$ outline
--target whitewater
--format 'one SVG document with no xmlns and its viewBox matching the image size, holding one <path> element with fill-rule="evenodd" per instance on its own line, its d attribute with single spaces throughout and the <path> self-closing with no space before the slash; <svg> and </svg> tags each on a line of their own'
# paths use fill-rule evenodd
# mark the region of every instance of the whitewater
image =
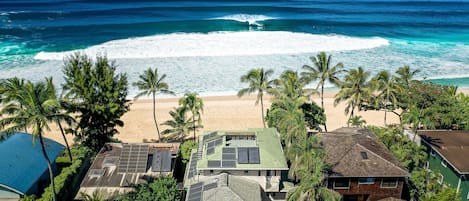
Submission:
<svg viewBox="0 0 469 201">
<path fill-rule="evenodd" d="M 279 31 L 249 31 L 247 32 L 214 32 L 206 34 L 196 33 L 179 33 L 124 39 L 111 41 L 98 45 L 92 46 L 88 48 L 62 52 L 40 52 L 33 58 L 39 60 L 62 60 L 67 56 L 77 51 L 92 56 L 99 54 L 106 55 L 112 59 L 149 58 L 180 57 L 232 56 L 263 55 L 312 53 L 322 51 L 340 51 L 366 49 L 389 45 L 387 40 L 379 37 L 365 38 L 352 37 L 339 35 L 320 35 Z"/>
</svg>

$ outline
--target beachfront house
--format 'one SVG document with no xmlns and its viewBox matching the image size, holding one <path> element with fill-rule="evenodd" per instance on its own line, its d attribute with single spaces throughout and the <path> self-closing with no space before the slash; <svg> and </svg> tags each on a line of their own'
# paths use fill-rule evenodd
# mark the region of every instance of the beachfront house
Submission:
<svg viewBox="0 0 469 201">
<path fill-rule="evenodd" d="M 469 201 L 469 135 L 469 131 L 434 130 L 426 130 L 424 131 L 417 131 L 418 135 L 422 138 L 423 145 L 427 146 L 428 155 L 428 159 L 425 165 L 428 168 L 438 173 L 439 181 L 440 182 L 457 189 L 460 193 L 463 201 Z"/>
<path fill-rule="evenodd" d="M 203 201 L 220 200 L 228 196 L 234 200 L 250 200 L 281 199 L 285 197 L 287 189 L 283 182 L 287 175 L 288 168 L 282 147 L 280 141 L 278 132 L 273 128 L 266 128 L 262 129 L 250 129 L 243 131 L 222 131 L 208 132 L 203 135 L 199 136 L 199 144 L 198 148 L 192 150 L 191 158 L 187 165 L 184 184 L 187 191 L 186 201 Z"/>
<path fill-rule="evenodd" d="M 106 199 L 119 194 L 131 191 L 132 189 L 131 185 L 145 183 L 151 178 L 156 178 L 166 176 L 172 176 L 175 165 L 177 155 L 179 148 L 179 143 L 107 143 L 98 153 L 90 168 L 81 183 L 79 191 L 74 200 L 82 200 L 81 193 L 90 195 L 97 190 Z"/>
<path fill-rule="evenodd" d="M 331 171 L 327 179 L 328 188 L 332 189 L 341 194 L 344 201 L 365 201 L 388 200 L 400 200 L 402 195 L 403 189 L 406 181 L 410 175 L 405 168 L 401 166 L 399 162 L 390 152 L 377 138 L 370 130 L 362 128 L 340 128 L 331 132 L 323 133 L 318 134 L 322 145 L 324 146 L 326 153 L 326 162 L 331 165 Z"/>
<path fill-rule="evenodd" d="M 25 133 L 16 133 L 4 139 L 0 139 L 0 200 L 17 200 L 26 195 L 36 194 L 40 192 L 49 185 L 49 175 L 47 163 L 42 152 L 40 143 L 38 138 L 36 138 L 33 146 L 33 136 Z M 44 138 L 44 142 L 48 156 L 53 163 L 52 165 L 55 172 L 55 160 L 63 151 L 65 147 L 57 142 L 46 138 Z"/>
</svg>

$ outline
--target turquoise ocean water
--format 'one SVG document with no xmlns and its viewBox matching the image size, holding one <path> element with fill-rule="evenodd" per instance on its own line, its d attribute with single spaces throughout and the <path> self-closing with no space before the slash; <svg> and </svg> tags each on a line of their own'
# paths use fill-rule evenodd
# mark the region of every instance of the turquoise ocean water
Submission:
<svg viewBox="0 0 469 201">
<path fill-rule="evenodd" d="M 181 1 L 69 0 L 2 0 L 0 4 L 0 79 L 15 76 L 36 80 L 51 75 L 58 84 L 63 80 L 61 69 L 63 57 L 76 50 L 93 55 L 97 53 L 104 54 L 117 62 L 119 71 L 128 73 L 130 82 L 136 81 L 139 73 L 150 66 L 157 67 L 168 76 L 168 81 L 172 89 L 179 94 L 189 91 L 195 91 L 204 95 L 231 94 L 243 86 L 238 78 L 249 69 L 259 67 L 274 69 L 277 75 L 286 69 L 299 69 L 304 64 L 309 64 L 309 57 L 322 50 L 330 52 L 336 61 L 342 61 L 348 69 L 362 66 L 373 73 L 385 69 L 392 71 L 403 65 L 409 65 L 422 71 L 417 78 L 431 80 L 440 84 L 451 84 L 469 88 L 469 1 L 377 0 L 332 0 L 232 1 Z M 131 87 L 131 95 L 136 93 Z"/>
</svg>

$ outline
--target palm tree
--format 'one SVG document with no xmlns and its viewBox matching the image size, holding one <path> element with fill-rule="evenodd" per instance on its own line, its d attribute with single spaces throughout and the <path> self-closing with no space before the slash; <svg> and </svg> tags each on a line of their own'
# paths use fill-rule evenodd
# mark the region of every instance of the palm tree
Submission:
<svg viewBox="0 0 469 201">
<path fill-rule="evenodd" d="M 380 71 L 376 76 L 374 79 L 376 81 L 378 89 L 379 92 L 378 97 L 379 102 L 381 102 L 385 110 L 384 117 L 384 125 L 387 125 L 387 113 L 389 109 L 389 107 L 393 108 L 393 109 L 397 107 L 398 99 L 400 93 L 401 93 L 402 89 L 400 85 L 396 83 L 395 79 L 392 77 L 388 71 Z"/>
<path fill-rule="evenodd" d="M 56 196 L 53 171 L 52 170 L 51 161 L 47 153 L 44 145 L 43 136 L 45 130 L 50 130 L 49 123 L 53 122 L 57 119 L 67 118 L 62 114 L 56 112 L 56 108 L 60 108 L 60 103 L 54 97 L 50 97 L 53 90 L 46 82 L 39 82 L 35 84 L 29 81 L 24 84 L 22 89 L 15 94 L 10 100 L 12 100 L 1 109 L 0 114 L 3 117 L 0 121 L 0 128 L 6 133 L 10 134 L 21 130 L 28 126 L 32 127 L 33 143 L 36 137 L 39 138 L 41 149 L 48 166 L 54 200 L 56 200 Z"/>
<path fill-rule="evenodd" d="M 292 178 L 296 180 L 300 179 L 301 174 L 303 169 L 309 169 L 313 168 L 315 162 L 318 158 L 322 158 L 324 155 L 323 149 L 319 145 L 318 139 L 316 136 L 312 136 L 305 139 L 300 139 L 289 148 L 286 151 L 286 156 L 291 163 L 289 173 L 290 178 Z"/>
<path fill-rule="evenodd" d="M 326 81 L 331 83 L 337 86 L 339 85 L 339 79 L 337 76 L 342 73 L 347 71 L 342 69 L 344 67 L 342 63 L 338 63 L 333 66 L 332 61 L 331 55 L 328 56 L 325 52 L 321 52 L 315 57 L 310 57 L 310 60 L 313 62 L 314 66 L 304 65 L 302 68 L 307 71 L 301 73 L 302 77 L 308 81 L 308 83 L 315 82 L 313 81 L 319 80 L 318 84 L 316 88 L 322 87 L 320 92 L 321 100 L 321 106 L 325 111 L 324 102 L 324 85 Z M 327 127 L 324 123 L 324 128 L 327 133 Z"/>
<path fill-rule="evenodd" d="M 11 101 L 15 101 L 15 99 L 20 91 L 23 89 L 25 81 L 26 80 L 18 78 L 16 77 L 12 77 L 14 78 L 10 78 L 3 80 L 1 80 L 0 85 L 0 103 L 8 104 Z M 27 133 L 28 133 L 27 128 L 26 126 L 23 130 Z M 22 107 L 21 104 L 20 107 Z"/>
<path fill-rule="evenodd" d="M 417 70 L 410 71 L 410 66 L 406 65 L 404 65 L 397 70 L 396 73 L 398 76 L 396 77 L 396 81 L 402 84 L 405 89 L 407 89 L 410 85 L 411 82 L 416 74 L 420 72 L 421 71 L 417 69 Z"/>
<path fill-rule="evenodd" d="M 166 76 L 166 74 L 161 74 L 163 75 L 159 76 L 157 67 L 153 70 L 152 68 L 148 68 L 144 73 L 139 76 L 140 80 L 136 82 L 133 83 L 133 86 L 135 86 L 141 91 L 139 94 L 134 97 L 138 98 L 145 95 L 152 95 L 153 105 L 153 113 L 154 121 L 158 136 L 158 140 L 159 142 L 161 138 L 156 115 L 156 96 L 158 93 L 165 94 L 174 94 L 173 92 L 169 90 L 169 87 L 167 83 L 163 81 Z"/>
<path fill-rule="evenodd" d="M 72 162 L 73 160 L 70 147 L 67 140 L 61 121 L 65 122 L 66 124 L 70 126 L 71 124 L 75 122 L 74 118 L 72 117 L 67 113 L 63 112 L 63 108 L 61 104 L 60 104 L 58 108 L 54 108 L 56 113 L 60 114 L 62 114 L 55 119 L 54 118 L 55 123 L 59 126 L 60 131 L 66 145 L 70 161 Z M 52 78 L 46 78 L 47 87 L 51 90 L 49 90 L 50 94 L 50 97 L 56 99 L 59 103 L 61 102 L 61 98 L 59 98 L 56 94 L 55 86 L 54 86 Z"/>
<path fill-rule="evenodd" d="M 273 74 L 273 70 L 266 70 L 266 71 L 262 68 L 256 68 L 258 69 L 253 69 L 251 70 L 240 78 L 241 82 L 250 84 L 249 85 L 249 86 L 238 91 L 238 97 L 257 92 L 257 98 L 255 104 L 257 105 L 260 100 L 261 106 L 261 108 L 263 124 L 264 128 L 266 127 L 264 111 L 263 97 L 265 92 L 266 93 L 268 94 L 272 92 L 271 91 L 273 85 L 273 81 L 268 78 Z"/>
<path fill-rule="evenodd" d="M 186 110 L 191 112 L 192 116 L 192 122 L 194 122 L 193 135 L 194 133 L 194 143 L 196 140 L 196 126 L 195 122 L 197 122 L 197 128 L 201 128 L 202 126 L 201 112 L 203 112 L 203 101 L 201 98 L 197 97 L 197 93 L 186 93 L 183 98 L 182 97 L 179 101 L 179 105 L 185 108 L 186 108 Z"/>
<path fill-rule="evenodd" d="M 325 175 L 327 172 L 327 167 L 320 157 L 315 157 L 313 165 L 310 169 L 304 168 L 300 170 L 300 175 L 302 175 L 301 182 L 287 194 L 287 201 L 302 201 L 317 200 L 340 201 L 342 196 L 336 192 L 332 190 L 327 188 L 324 184 Z"/>
<path fill-rule="evenodd" d="M 301 140 L 306 138 L 306 126 L 304 116 L 301 107 L 305 101 L 305 97 L 298 98 L 293 100 L 285 96 L 282 98 L 276 98 L 274 103 L 279 106 L 270 112 L 271 116 L 278 121 L 275 124 L 281 135 L 282 140 L 286 143 L 288 149 L 293 143 Z"/>
<path fill-rule="evenodd" d="M 302 97 L 308 97 L 317 91 L 310 89 L 304 89 L 304 88 L 306 84 L 307 83 L 305 79 L 301 78 L 297 72 L 292 70 L 286 70 L 281 74 L 279 79 L 274 80 L 276 87 L 273 91 L 273 93 L 277 98 L 281 97 L 285 97 L 293 100 Z"/>
<path fill-rule="evenodd" d="M 170 127 L 162 132 L 162 134 L 167 135 L 168 135 L 168 138 L 177 138 L 181 139 L 182 142 L 184 138 L 184 137 L 189 134 L 192 130 L 196 128 L 195 123 L 191 119 L 186 117 L 186 108 L 182 107 L 178 107 L 180 108 L 175 108 L 171 111 L 169 113 L 172 118 L 172 119 L 166 121 L 161 125 L 165 125 Z"/>
<path fill-rule="evenodd" d="M 366 71 L 361 67 L 358 67 L 358 69 L 354 69 L 349 71 L 344 80 L 341 84 L 341 88 L 339 92 L 335 95 L 334 106 L 343 101 L 348 101 L 345 109 L 345 113 L 348 114 L 350 110 L 350 115 L 349 119 L 354 116 L 355 107 L 356 108 L 360 109 L 364 102 L 365 102 L 371 98 L 373 94 L 373 84 L 368 79 L 370 75 L 370 72 Z"/>
<path fill-rule="evenodd" d="M 362 116 L 360 116 L 354 115 L 356 116 L 352 116 L 348 121 L 348 124 L 352 125 L 352 126 L 361 128 L 362 127 L 366 124 L 366 120 L 363 119 Z"/>
</svg>

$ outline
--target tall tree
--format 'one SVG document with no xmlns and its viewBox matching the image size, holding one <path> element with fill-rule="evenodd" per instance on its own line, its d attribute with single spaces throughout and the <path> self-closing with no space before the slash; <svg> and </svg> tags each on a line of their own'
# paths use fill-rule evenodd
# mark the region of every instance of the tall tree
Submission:
<svg viewBox="0 0 469 201">
<path fill-rule="evenodd" d="M 287 98 L 293 100 L 301 97 L 308 98 L 308 97 L 316 92 L 316 90 L 310 89 L 304 89 L 304 88 L 306 84 L 306 80 L 299 76 L 298 72 L 291 70 L 286 70 L 280 75 L 279 79 L 274 80 L 275 85 L 275 89 L 273 90 L 272 91 L 276 98 Z"/>
<path fill-rule="evenodd" d="M 398 98 L 402 92 L 402 89 L 400 85 L 395 81 L 394 77 L 390 75 L 391 74 L 387 71 L 380 71 L 376 76 L 374 79 L 375 80 L 377 84 L 377 88 L 379 92 L 377 99 L 378 105 L 385 110 L 384 117 L 384 124 L 387 125 L 387 113 L 390 109 L 393 110 L 397 107 L 398 102 Z"/>
<path fill-rule="evenodd" d="M 396 81 L 403 85 L 404 88 L 407 89 L 409 88 L 410 84 L 414 78 L 415 75 L 421 71 L 419 70 L 414 70 L 412 71 L 408 65 L 404 65 L 397 70 L 396 73 L 397 74 Z"/>
<path fill-rule="evenodd" d="M 157 68 L 153 69 L 149 67 L 144 73 L 139 76 L 139 81 L 133 83 L 133 86 L 136 86 L 141 92 L 134 98 L 138 98 L 145 95 L 147 96 L 150 95 L 152 96 L 153 104 L 153 113 L 154 121 L 158 136 L 158 142 L 161 138 L 160 133 L 157 121 L 156 110 L 156 95 L 160 93 L 163 94 L 175 94 L 169 90 L 169 85 L 163 80 L 166 78 L 166 74 L 159 75 Z"/>
<path fill-rule="evenodd" d="M 48 166 L 50 182 L 52 186 L 54 200 L 56 200 L 56 194 L 54 184 L 54 177 L 50 159 L 46 151 L 43 138 L 44 131 L 50 131 L 49 123 L 51 123 L 58 119 L 67 118 L 62 114 L 56 112 L 56 108 L 60 107 L 59 101 L 53 97 L 51 95 L 54 89 L 49 86 L 46 82 L 33 83 L 29 81 L 24 83 L 23 87 L 9 98 L 11 101 L 4 105 L 0 111 L 0 115 L 2 118 L 0 121 L 0 129 L 4 131 L 4 133 L 10 134 L 22 130 L 27 127 L 32 127 L 33 144 L 38 137 L 40 143 L 42 152 Z"/>
<path fill-rule="evenodd" d="M 172 118 L 173 119 L 168 120 L 161 124 L 165 125 L 170 127 L 161 133 L 168 136 L 168 138 L 178 138 L 182 141 L 183 141 L 184 137 L 188 135 L 192 130 L 196 128 L 195 123 L 191 119 L 186 116 L 186 108 L 182 107 L 178 107 L 180 108 L 173 108 L 175 109 L 169 112 L 169 113 Z"/>
<path fill-rule="evenodd" d="M 59 107 L 55 108 L 54 108 L 56 113 L 61 114 L 61 115 L 54 119 L 55 123 L 59 126 L 59 129 L 66 145 L 70 161 L 73 161 L 73 159 L 70 147 L 67 138 L 66 138 L 64 129 L 61 122 L 65 122 L 68 126 L 72 126 L 70 125 L 75 122 L 75 119 L 67 113 L 64 110 L 61 103 L 61 100 L 56 94 L 55 86 L 54 86 L 52 78 L 46 78 L 47 87 L 52 89 L 48 91 L 52 94 L 50 94 L 50 97 L 56 99 L 59 103 Z"/>
<path fill-rule="evenodd" d="M 369 101 L 373 94 L 373 84 L 369 80 L 370 72 L 366 71 L 361 67 L 357 67 L 359 68 L 350 70 L 348 74 L 345 77 L 344 81 L 340 85 L 341 89 L 335 96 L 334 105 L 336 106 L 339 102 L 347 101 L 345 111 L 346 115 L 350 112 L 349 120 L 353 115 L 354 117 L 354 112 L 357 107 L 360 111 L 360 108 L 364 102 Z"/>
<path fill-rule="evenodd" d="M 296 142 L 304 140 L 306 137 L 307 130 L 306 129 L 305 118 L 301 106 L 306 102 L 304 97 L 293 99 L 293 100 L 287 97 L 281 98 L 276 98 L 273 103 L 278 107 L 268 112 L 271 116 L 273 123 L 279 132 L 283 141 L 286 145 L 287 149 Z"/>
<path fill-rule="evenodd" d="M 129 110 L 129 103 L 126 98 L 128 91 L 127 75 L 116 73 L 116 66 L 114 62 L 110 62 L 107 57 L 97 56 L 94 62 L 88 56 L 77 53 L 66 58 L 64 62 L 64 69 L 65 81 L 63 88 L 65 92 L 66 104 L 64 105 L 68 112 L 77 114 L 79 121 L 74 132 L 83 144 L 97 151 L 107 142 L 111 139 L 114 134 L 118 133 L 116 126 L 123 126 L 123 122 L 119 118 Z"/>
<path fill-rule="evenodd" d="M 262 119 L 264 128 L 266 127 L 264 111 L 264 108 L 263 97 L 265 93 L 269 94 L 270 93 L 273 86 L 273 80 L 270 80 L 270 76 L 273 74 L 273 70 L 265 70 L 262 68 L 256 68 L 258 69 L 253 69 L 251 70 L 240 78 L 241 82 L 246 83 L 250 86 L 246 87 L 248 88 L 244 88 L 239 91 L 237 95 L 240 97 L 245 95 L 247 94 L 256 93 L 257 91 L 257 98 L 255 104 L 258 105 L 260 100 L 261 106 Z"/>
<path fill-rule="evenodd" d="M 338 76 L 340 73 L 347 72 L 343 68 L 343 63 L 332 64 L 332 55 L 328 55 L 324 52 L 320 52 L 316 57 L 310 57 L 310 60 L 313 62 L 314 66 L 304 65 L 302 68 L 307 71 L 301 73 L 302 77 L 307 80 L 308 83 L 314 82 L 318 79 L 318 84 L 316 88 L 322 87 L 321 88 L 320 94 L 321 98 L 321 106 L 325 111 L 324 104 L 324 86 L 326 82 L 328 82 L 338 86 L 340 82 Z M 327 133 L 327 127 L 325 122 L 324 128 Z"/>
<path fill-rule="evenodd" d="M 179 105 L 185 108 L 186 108 L 186 110 L 191 112 L 192 118 L 192 122 L 194 122 L 194 127 L 193 132 L 194 136 L 194 141 L 196 141 L 196 132 L 197 128 L 201 128 L 202 126 L 201 112 L 203 112 L 203 100 L 197 96 L 197 93 L 186 93 L 183 98 L 182 97 L 179 101 Z"/>
</svg>

